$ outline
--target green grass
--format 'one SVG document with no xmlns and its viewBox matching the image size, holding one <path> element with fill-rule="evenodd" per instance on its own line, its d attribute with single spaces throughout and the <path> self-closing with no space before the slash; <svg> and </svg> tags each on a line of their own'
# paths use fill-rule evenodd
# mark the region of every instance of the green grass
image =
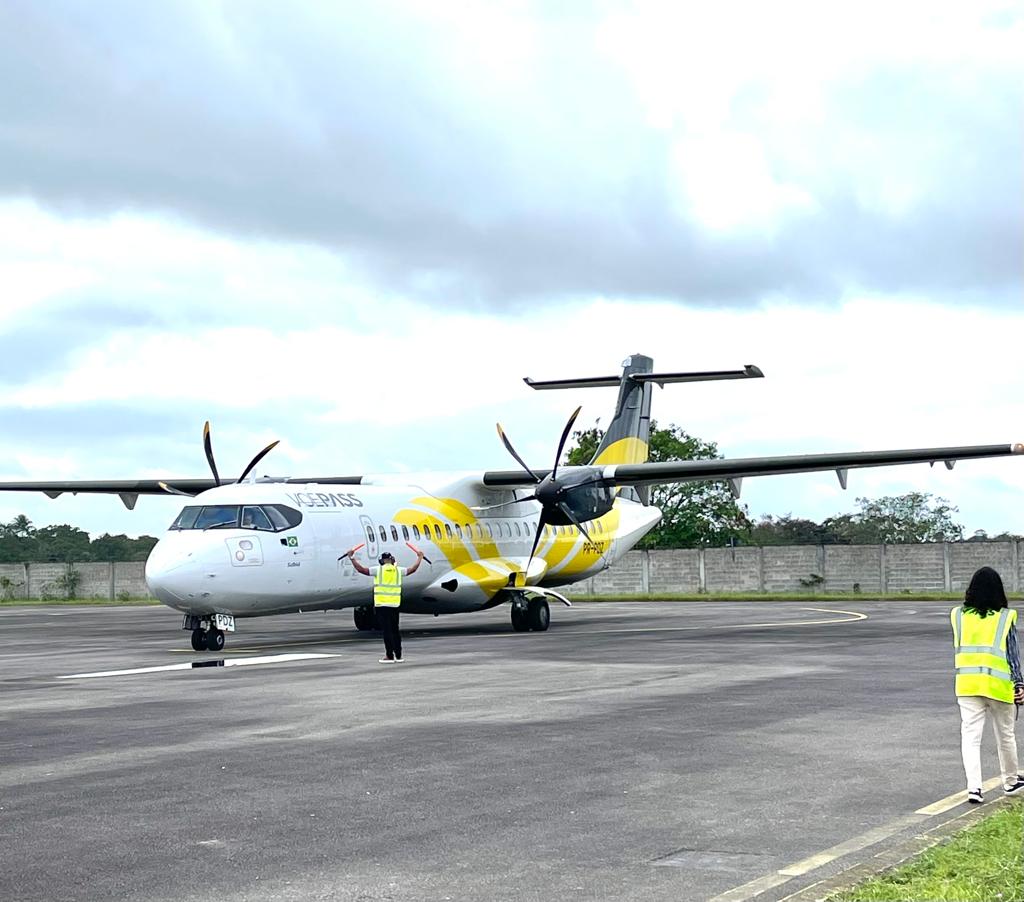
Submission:
<svg viewBox="0 0 1024 902">
<path fill-rule="evenodd" d="M 32 606 L 69 605 L 117 606 L 156 605 L 161 604 L 156 599 L 139 597 L 126 599 L 120 598 L 112 600 L 108 598 L 83 598 L 69 599 L 65 598 L 45 599 L 22 599 L 0 600 L 0 607 Z"/>
<path fill-rule="evenodd" d="M 829 897 L 828 902 L 917 902 L 923 900 L 958 902 L 1024 902 L 1024 808 L 1016 805 L 986 818 L 979 823 L 956 834 L 949 842 L 931 849 L 901 868 L 868 880 L 851 890 Z"/>
</svg>

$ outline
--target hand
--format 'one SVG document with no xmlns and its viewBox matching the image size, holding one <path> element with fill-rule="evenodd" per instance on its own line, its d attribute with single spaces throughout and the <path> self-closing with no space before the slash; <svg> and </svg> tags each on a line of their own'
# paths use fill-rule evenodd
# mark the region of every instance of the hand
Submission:
<svg viewBox="0 0 1024 902">
<path fill-rule="evenodd" d="M 1020 705 L 1024 704 L 1024 685 L 1016 685 L 1014 695 L 1014 700 L 1015 704 Z"/>
</svg>

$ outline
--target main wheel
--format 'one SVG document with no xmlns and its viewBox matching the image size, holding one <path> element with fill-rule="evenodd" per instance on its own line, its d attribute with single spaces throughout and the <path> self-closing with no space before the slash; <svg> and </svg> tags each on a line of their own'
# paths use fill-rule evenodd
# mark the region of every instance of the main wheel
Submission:
<svg viewBox="0 0 1024 902">
<path fill-rule="evenodd" d="M 207 649 L 206 640 L 206 634 L 204 630 L 200 629 L 194 629 L 191 634 L 191 645 L 194 651 L 203 651 Z"/>
<path fill-rule="evenodd" d="M 530 628 L 527 618 L 527 612 L 514 603 L 511 608 L 511 623 L 514 631 L 521 632 L 528 631 Z"/>
<path fill-rule="evenodd" d="M 372 606 L 361 606 L 355 608 L 353 612 L 353 619 L 357 630 L 364 631 L 371 631 L 379 628 L 377 624 L 375 611 Z"/>
<path fill-rule="evenodd" d="M 526 618 L 528 623 L 529 629 L 536 631 L 545 631 L 549 628 L 550 614 L 548 603 L 544 598 L 535 598 L 530 600 Z"/>
<path fill-rule="evenodd" d="M 224 648 L 225 642 L 225 635 L 223 631 L 216 629 L 210 629 L 206 636 L 206 648 L 210 651 L 220 651 Z"/>
</svg>

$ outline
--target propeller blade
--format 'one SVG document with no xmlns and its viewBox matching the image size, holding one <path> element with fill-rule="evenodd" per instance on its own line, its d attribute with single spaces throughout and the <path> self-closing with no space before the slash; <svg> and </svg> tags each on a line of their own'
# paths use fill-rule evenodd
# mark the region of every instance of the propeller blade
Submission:
<svg viewBox="0 0 1024 902">
<path fill-rule="evenodd" d="M 210 431 L 210 422 L 206 421 L 203 432 L 204 449 L 207 460 L 212 472 L 217 486 L 221 486 L 221 482 L 215 462 L 212 450 Z"/>
<path fill-rule="evenodd" d="M 501 508 L 509 505 L 538 500 L 534 494 L 526 497 L 493 505 L 485 506 L 472 506 L 470 509 L 474 511 L 487 511 Z"/>
<path fill-rule="evenodd" d="M 266 447 L 254 457 L 245 469 L 240 477 L 238 478 L 237 483 L 241 483 L 263 457 L 279 444 L 279 440 L 275 440 Z"/>
<path fill-rule="evenodd" d="M 554 466 L 551 475 L 552 480 L 555 478 L 563 449 L 573 425 L 581 410 L 581 407 L 577 407 L 566 424 L 559 443 L 555 458 Z"/>
<path fill-rule="evenodd" d="M 501 427 L 499 422 L 497 428 L 498 433 L 504 445 L 509 452 L 520 465 L 538 484 L 542 480 L 532 471 L 515 450 Z"/>
<path fill-rule="evenodd" d="M 589 543 L 593 541 L 582 524 L 575 516 L 570 508 L 564 503 L 560 502 L 558 505 L 560 509 L 565 515 L 580 531 Z"/>
<path fill-rule="evenodd" d="M 526 574 L 528 574 L 532 560 L 539 542 L 540 537 L 545 527 L 546 523 L 543 506 L 538 521 L 537 528 L 529 557 L 526 570 Z"/>
<path fill-rule="evenodd" d="M 163 482 L 157 482 L 161 489 L 168 493 L 188 497 L 194 497 L 192 494 L 178 489 Z"/>
</svg>

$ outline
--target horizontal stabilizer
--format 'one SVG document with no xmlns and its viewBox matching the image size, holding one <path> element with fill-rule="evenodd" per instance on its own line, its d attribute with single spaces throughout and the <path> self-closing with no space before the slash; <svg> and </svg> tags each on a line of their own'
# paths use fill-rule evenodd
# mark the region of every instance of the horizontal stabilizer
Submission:
<svg viewBox="0 0 1024 902">
<path fill-rule="evenodd" d="M 543 390 L 601 387 L 617 387 L 624 378 L 639 383 L 653 382 L 661 386 L 671 383 L 693 382 L 753 378 L 763 378 L 763 373 L 756 365 L 745 365 L 742 370 L 731 370 L 665 373 L 632 373 L 624 376 L 590 377 L 585 378 L 538 381 L 527 377 L 523 380 L 532 389 Z"/>
</svg>

